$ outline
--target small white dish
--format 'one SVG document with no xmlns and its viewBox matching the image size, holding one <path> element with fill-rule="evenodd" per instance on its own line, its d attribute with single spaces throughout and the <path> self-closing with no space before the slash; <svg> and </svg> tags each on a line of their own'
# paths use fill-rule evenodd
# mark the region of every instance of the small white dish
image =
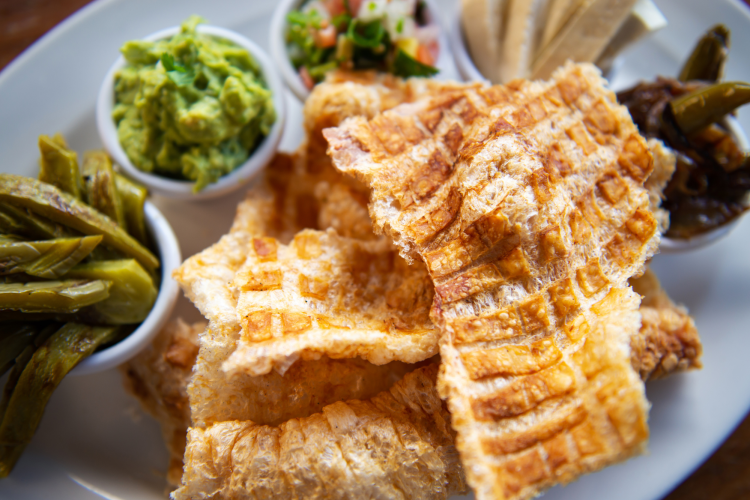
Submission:
<svg viewBox="0 0 750 500">
<path fill-rule="evenodd" d="M 457 67 L 462 78 L 466 81 L 477 81 L 490 83 L 488 79 L 480 72 L 474 63 L 464 39 L 461 21 L 461 13 L 459 8 L 453 17 L 450 32 L 450 41 Z"/>
<path fill-rule="evenodd" d="M 196 200 L 215 198 L 243 186 L 269 162 L 275 153 L 283 132 L 285 121 L 285 111 L 284 88 L 275 66 L 261 48 L 251 41 L 239 34 L 223 28 L 206 25 L 198 25 L 197 32 L 228 40 L 249 51 L 261 67 L 263 77 L 271 92 L 276 113 L 276 120 L 269 133 L 256 148 L 245 162 L 229 173 L 197 193 L 193 193 L 194 182 L 176 180 L 141 171 L 132 164 L 122 148 L 118 138 L 116 126 L 112 118 L 112 112 L 114 105 L 114 74 L 126 65 L 126 61 L 121 55 L 108 72 L 99 91 L 96 108 L 96 119 L 98 132 L 103 143 L 110 156 L 120 165 L 128 176 L 148 187 L 150 191 L 172 198 Z M 156 32 L 142 39 L 152 41 L 172 37 L 180 31 L 180 27 L 172 27 Z"/>
<path fill-rule="evenodd" d="M 662 237 L 659 249 L 661 253 L 679 253 L 698 249 L 714 243 L 728 235 L 737 225 L 740 220 L 744 215 L 740 215 L 730 222 L 716 228 L 705 233 L 699 234 L 691 238 L 682 239 L 676 238 Z M 727 116 L 724 120 L 726 127 L 735 137 L 740 147 L 745 151 L 750 151 L 750 141 L 745 132 L 737 120 L 731 116 Z"/>
<path fill-rule="evenodd" d="M 271 54 L 279 69 L 285 82 L 292 92 L 300 101 L 304 102 L 311 92 L 304 84 L 290 60 L 287 49 L 286 40 L 287 14 L 301 5 L 306 0 L 280 0 L 274 12 L 270 27 L 270 40 Z M 439 50 L 438 59 L 435 66 L 439 71 L 433 78 L 442 79 L 454 77 L 453 61 L 450 46 L 445 28 L 441 21 L 438 8 L 433 0 L 423 0 L 427 7 L 426 12 L 428 23 L 438 25 L 440 33 L 438 39 Z"/>
<path fill-rule="evenodd" d="M 145 218 L 148 229 L 158 251 L 160 260 L 161 282 L 154 306 L 144 321 L 129 335 L 115 344 L 100 351 L 86 358 L 70 372 L 70 375 L 82 375 L 95 373 L 112 368 L 129 360 L 149 344 L 169 319 L 178 296 L 179 289 L 177 284 L 172 277 L 172 273 L 182 262 L 181 252 L 178 241 L 168 221 L 154 205 L 147 201 L 144 206 Z"/>
<path fill-rule="evenodd" d="M 464 81 L 477 81 L 490 83 L 489 79 L 484 76 L 478 69 L 474 63 L 463 35 L 463 30 L 461 20 L 461 14 L 460 9 L 453 16 L 449 35 L 451 47 L 453 52 L 458 70 Z M 607 80 L 611 82 L 621 67 L 624 61 L 621 56 L 617 56 L 608 69 L 603 75 Z"/>
</svg>

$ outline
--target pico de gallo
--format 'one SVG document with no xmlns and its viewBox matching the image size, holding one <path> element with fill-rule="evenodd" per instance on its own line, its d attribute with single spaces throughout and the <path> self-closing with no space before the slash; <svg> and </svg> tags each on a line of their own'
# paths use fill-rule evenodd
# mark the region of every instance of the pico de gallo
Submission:
<svg viewBox="0 0 750 500">
<path fill-rule="evenodd" d="M 287 48 L 291 60 L 305 86 L 310 89 L 324 78 L 326 73 L 337 68 L 352 70 L 375 69 L 403 77 L 420 76 L 431 76 L 439 72 L 435 66 L 439 52 L 439 27 L 428 18 L 426 4 L 420 0 L 309 0 L 287 15 L 288 29 L 286 34 Z"/>
</svg>

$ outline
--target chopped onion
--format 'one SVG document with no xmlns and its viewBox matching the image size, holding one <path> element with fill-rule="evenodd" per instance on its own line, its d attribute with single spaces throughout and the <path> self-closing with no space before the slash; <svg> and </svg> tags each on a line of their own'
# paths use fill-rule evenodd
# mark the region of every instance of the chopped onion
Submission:
<svg viewBox="0 0 750 500">
<path fill-rule="evenodd" d="M 429 45 L 429 44 L 438 40 L 440 32 L 440 27 L 436 24 L 429 24 L 431 25 L 417 27 L 415 32 L 413 36 L 422 44 Z"/>
<path fill-rule="evenodd" d="M 385 14 L 387 4 L 388 4 L 387 0 L 363 0 L 356 17 L 363 22 L 369 22 L 382 19 Z"/>
</svg>

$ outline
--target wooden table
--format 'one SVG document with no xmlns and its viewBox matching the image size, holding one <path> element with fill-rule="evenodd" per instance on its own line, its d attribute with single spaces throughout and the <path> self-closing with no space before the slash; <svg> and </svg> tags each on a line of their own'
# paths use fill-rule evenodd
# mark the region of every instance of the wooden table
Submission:
<svg viewBox="0 0 750 500">
<path fill-rule="evenodd" d="M 750 414 L 726 441 L 702 466 L 663 500 L 739 500 L 750 499 Z M 0 69 L 3 68 L 28 46 L 64 19 L 92 0 L 0 0 Z"/>
</svg>

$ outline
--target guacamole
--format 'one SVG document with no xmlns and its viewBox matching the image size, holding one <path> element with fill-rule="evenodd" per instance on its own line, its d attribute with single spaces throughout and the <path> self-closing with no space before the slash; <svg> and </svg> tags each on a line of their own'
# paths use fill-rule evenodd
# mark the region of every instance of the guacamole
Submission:
<svg viewBox="0 0 750 500">
<path fill-rule="evenodd" d="M 128 41 L 120 49 L 128 64 L 115 75 L 115 105 L 112 116 L 117 126 L 119 141 L 131 162 L 140 170 L 175 179 L 195 181 L 194 191 L 199 191 L 239 166 L 268 133 L 276 118 L 270 91 L 263 80 L 259 66 L 247 50 L 229 41 L 196 32 L 196 26 L 203 21 L 199 16 L 192 16 L 182 24 L 180 33 L 170 38 L 154 42 L 142 41 Z"/>
</svg>

